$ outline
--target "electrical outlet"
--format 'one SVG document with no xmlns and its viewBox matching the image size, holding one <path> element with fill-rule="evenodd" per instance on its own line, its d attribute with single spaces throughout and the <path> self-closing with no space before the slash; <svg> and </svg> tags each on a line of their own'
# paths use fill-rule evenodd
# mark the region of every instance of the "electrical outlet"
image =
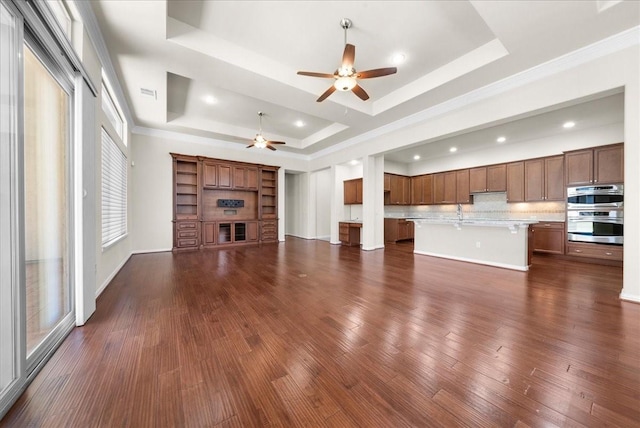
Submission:
<svg viewBox="0 0 640 428">
<path fill-rule="evenodd" d="M 476 248 L 481 248 L 481 243 L 480 241 L 476 241 Z"/>
</svg>

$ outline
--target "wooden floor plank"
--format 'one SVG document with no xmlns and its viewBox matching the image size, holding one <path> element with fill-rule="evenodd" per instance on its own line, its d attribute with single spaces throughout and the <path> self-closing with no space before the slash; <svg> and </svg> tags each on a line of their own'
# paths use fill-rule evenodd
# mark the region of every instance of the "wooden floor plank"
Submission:
<svg viewBox="0 0 640 428">
<path fill-rule="evenodd" d="M 199 427 L 326 426 L 330 427 L 481 426 L 537 427 L 542 426 L 640 426 L 640 305 L 619 301 L 623 269 L 537 256 L 529 273 L 415 255 L 411 242 L 388 246 L 383 250 L 367 252 L 318 241 L 289 238 L 282 244 L 194 252 L 133 255 L 98 299 L 96 312 L 83 327 L 74 329 L 1 422 L 0 427 L 35 426 L 70 427 L 108 426 L 129 427 Z"/>
</svg>

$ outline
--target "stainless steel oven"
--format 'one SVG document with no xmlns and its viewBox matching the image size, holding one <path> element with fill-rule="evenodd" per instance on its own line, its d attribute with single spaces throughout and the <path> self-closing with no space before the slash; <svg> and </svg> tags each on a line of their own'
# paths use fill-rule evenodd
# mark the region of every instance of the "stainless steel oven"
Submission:
<svg viewBox="0 0 640 428">
<path fill-rule="evenodd" d="M 567 213 L 567 229 L 569 241 L 575 241 L 599 243 L 623 245 L 623 210 L 569 210 Z"/>
<path fill-rule="evenodd" d="M 623 245 L 624 227 L 623 215 L 624 193 L 623 184 L 594 186 L 572 187 L 567 189 L 567 226 L 568 240 L 573 241 L 599 243 L 604 244 Z"/>
<path fill-rule="evenodd" d="M 587 186 L 577 187 L 569 187 L 567 190 L 567 209 L 585 209 L 612 208 L 623 209 L 624 187 L 622 184 L 615 184 L 613 185 Z"/>
</svg>

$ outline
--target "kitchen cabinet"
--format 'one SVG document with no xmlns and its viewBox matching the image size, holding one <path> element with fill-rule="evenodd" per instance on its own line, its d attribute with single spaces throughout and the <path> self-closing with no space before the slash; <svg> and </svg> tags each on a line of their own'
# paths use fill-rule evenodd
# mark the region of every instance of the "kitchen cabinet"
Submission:
<svg viewBox="0 0 640 428">
<path fill-rule="evenodd" d="M 403 176 L 394 174 L 388 174 L 390 178 L 389 192 L 385 194 L 385 205 L 409 205 L 411 202 L 411 178 L 407 176 Z"/>
<path fill-rule="evenodd" d="M 565 226 L 564 222 L 543 222 L 531 225 L 530 227 L 533 234 L 533 251 L 537 252 L 555 254 L 565 254 L 564 246 L 566 239 Z"/>
<path fill-rule="evenodd" d="M 390 174 L 385 173 L 384 176 L 383 186 L 384 192 L 389 192 L 390 190 L 390 184 L 391 178 Z"/>
<path fill-rule="evenodd" d="M 569 241 L 567 244 L 567 250 L 566 254 L 569 255 L 579 257 L 596 259 L 611 260 L 617 262 L 622 262 L 623 258 L 623 247 L 621 246 L 601 244 L 575 242 Z"/>
<path fill-rule="evenodd" d="M 456 171 L 449 171 L 445 172 L 434 174 L 434 204 L 455 204 L 457 199 L 456 178 Z"/>
<path fill-rule="evenodd" d="M 405 219 L 395 218 L 384 218 L 384 230 L 385 242 L 392 242 L 394 243 L 398 241 L 413 239 L 414 237 L 414 222 Z"/>
<path fill-rule="evenodd" d="M 347 222 L 339 222 L 339 239 L 342 245 L 351 246 L 360 246 L 360 232 L 362 225 L 361 223 Z"/>
<path fill-rule="evenodd" d="M 469 169 L 465 169 L 456 171 L 456 203 L 470 203 L 472 200 L 470 193 Z"/>
<path fill-rule="evenodd" d="M 564 156 L 554 156 L 552 157 L 534 159 L 525 161 L 525 201 L 561 201 L 565 199 L 563 182 L 564 172 Z"/>
<path fill-rule="evenodd" d="M 473 193 L 496 192 L 503 192 L 507 190 L 507 164 L 500 164 L 483 167 L 473 168 L 469 169 L 470 179 L 470 192 Z"/>
<path fill-rule="evenodd" d="M 433 176 L 430 174 L 412 177 L 411 178 L 411 205 L 428 205 L 433 204 Z"/>
<path fill-rule="evenodd" d="M 507 202 L 523 202 L 525 198 L 525 192 L 524 161 L 520 161 L 518 162 L 513 162 L 506 165 L 506 190 L 507 196 L 506 198 Z"/>
<path fill-rule="evenodd" d="M 363 198 L 363 178 L 347 180 L 343 181 L 344 193 L 344 205 L 357 204 L 362 204 Z"/>
<path fill-rule="evenodd" d="M 581 150 L 566 152 L 565 157 L 566 167 L 565 182 L 567 186 L 597 184 L 616 184 L 624 182 L 624 144 L 613 144 L 615 145 L 603 146 Z"/>
</svg>

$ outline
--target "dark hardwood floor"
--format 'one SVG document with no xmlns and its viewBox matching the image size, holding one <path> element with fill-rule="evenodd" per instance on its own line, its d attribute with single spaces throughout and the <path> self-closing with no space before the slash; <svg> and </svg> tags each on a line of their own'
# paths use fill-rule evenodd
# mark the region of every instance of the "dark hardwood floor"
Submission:
<svg viewBox="0 0 640 428">
<path fill-rule="evenodd" d="M 0 426 L 104 427 L 195 427 L 308 426 L 312 427 L 493 426 L 637 426 L 640 422 L 640 305 L 619 301 L 623 269 L 537 256 L 530 272 L 526 273 L 411 254 L 412 244 L 389 245 L 385 250 L 370 252 L 289 237 L 284 244 L 177 254 L 165 253 L 134 255 L 99 298 L 96 312 L 86 325 L 73 331 L 0 424 Z"/>
</svg>

